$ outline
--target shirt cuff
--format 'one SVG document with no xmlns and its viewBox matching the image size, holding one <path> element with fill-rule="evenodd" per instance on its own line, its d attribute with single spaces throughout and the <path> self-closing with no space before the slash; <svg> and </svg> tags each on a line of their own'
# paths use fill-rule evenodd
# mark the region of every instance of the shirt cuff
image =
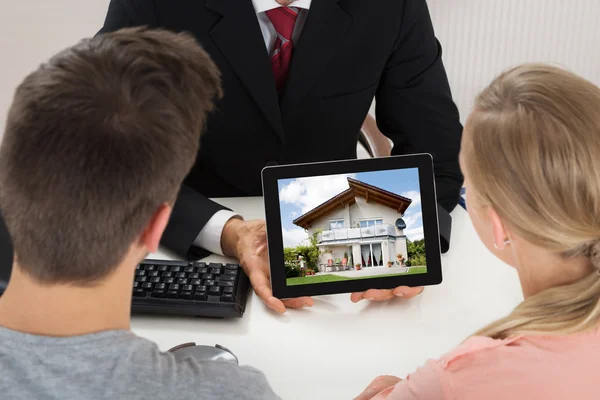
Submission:
<svg viewBox="0 0 600 400">
<path fill-rule="evenodd" d="M 228 210 L 220 210 L 212 216 L 202 229 L 193 243 L 194 246 L 201 248 L 215 254 L 223 256 L 224 254 L 221 245 L 221 237 L 223 229 L 227 222 L 232 218 L 236 217 L 242 219 L 241 215 L 235 213 Z"/>
</svg>

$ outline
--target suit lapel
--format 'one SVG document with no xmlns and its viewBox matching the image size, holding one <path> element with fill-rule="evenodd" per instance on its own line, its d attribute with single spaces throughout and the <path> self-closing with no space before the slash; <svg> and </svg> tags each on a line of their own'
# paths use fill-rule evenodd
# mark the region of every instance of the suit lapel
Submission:
<svg viewBox="0 0 600 400">
<path fill-rule="evenodd" d="M 339 0 L 313 0 L 309 12 L 308 17 L 297 44 L 295 44 L 290 73 L 283 96 L 281 104 L 282 114 L 284 118 L 294 109 L 294 105 L 309 91 L 328 63 L 329 59 L 333 56 L 338 44 L 344 37 L 345 33 L 351 22 L 351 17 L 339 6 Z"/>
<path fill-rule="evenodd" d="M 278 136 L 283 140 L 283 127 L 278 97 L 270 61 L 254 8 L 250 0 L 206 0 L 206 7 L 211 10 L 220 14 L 224 17 L 208 32 L 212 38 L 241 80 L 247 88 Z"/>
</svg>

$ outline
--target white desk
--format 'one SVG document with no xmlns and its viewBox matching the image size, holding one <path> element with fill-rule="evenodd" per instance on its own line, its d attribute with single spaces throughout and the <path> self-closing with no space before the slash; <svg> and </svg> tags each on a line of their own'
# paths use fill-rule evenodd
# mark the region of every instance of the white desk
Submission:
<svg viewBox="0 0 600 400">
<path fill-rule="evenodd" d="M 317 297 L 312 309 L 290 310 L 283 316 L 268 310 L 252 291 L 244 318 L 233 320 L 215 320 L 196 318 L 134 316 L 131 329 L 137 334 L 156 342 L 163 351 L 175 345 L 191 341 L 201 344 L 221 344 L 231 349 L 238 357 L 241 364 L 250 365 L 263 371 L 276 393 L 286 400 L 329 399 L 351 399 L 363 390 L 372 379 L 381 374 L 390 374 L 403 377 L 421 365 L 429 358 L 436 358 L 452 348 L 478 328 L 509 312 L 522 298 L 516 272 L 508 266 L 495 259 L 479 241 L 466 213 L 459 205 L 453 212 L 453 226 L 450 252 L 443 256 L 443 284 L 426 288 L 422 295 L 410 300 L 397 299 L 381 303 L 350 303 L 349 294 Z M 218 199 L 217 201 L 241 213 L 246 219 L 265 218 L 262 198 L 244 199 Z M 169 253 L 161 252 L 150 257 L 166 257 Z M 217 256 L 208 260 L 226 261 Z"/>
</svg>

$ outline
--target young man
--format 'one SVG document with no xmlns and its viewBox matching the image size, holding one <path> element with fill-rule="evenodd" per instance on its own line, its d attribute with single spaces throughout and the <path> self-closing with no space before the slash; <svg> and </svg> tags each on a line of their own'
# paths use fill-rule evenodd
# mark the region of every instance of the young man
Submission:
<svg viewBox="0 0 600 400">
<path fill-rule="evenodd" d="M 0 152 L 0 207 L 12 238 L 15 256 L 10 283 L 0 302 L 0 397 L 14 399 L 277 399 L 262 374 L 252 369 L 222 362 L 176 361 L 171 353 L 161 353 L 156 345 L 130 333 L 131 288 L 136 265 L 149 253 L 157 249 L 181 183 L 195 161 L 201 133 L 214 99 L 221 96 L 220 79 L 217 67 L 192 37 L 182 34 L 136 29 L 119 31 L 83 41 L 57 55 L 26 78 L 16 91 Z"/>
</svg>

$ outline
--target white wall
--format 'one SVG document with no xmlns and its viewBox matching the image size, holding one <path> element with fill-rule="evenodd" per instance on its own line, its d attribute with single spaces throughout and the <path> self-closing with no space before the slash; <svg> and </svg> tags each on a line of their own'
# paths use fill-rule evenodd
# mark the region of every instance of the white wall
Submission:
<svg viewBox="0 0 600 400">
<path fill-rule="evenodd" d="M 444 50 L 444 59 L 454 96 L 464 122 L 476 93 L 501 71 L 509 66 L 528 61 L 542 61 L 559 63 L 600 85 L 600 53 L 597 48 L 600 43 L 600 0 L 428 0 L 436 32 Z M 94 35 L 102 25 L 109 0 L 0 0 L 0 136 L 4 129 L 5 116 L 15 88 L 25 75 L 54 53 L 84 37 Z"/>
<path fill-rule="evenodd" d="M 362 220 L 367 219 L 383 219 L 383 224 L 389 224 L 395 227 L 395 221 L 402 215 L 392 208 L 391 208 L 381 204 L 373 202 L 367 203 L 365 198 L 360 197 L 356 197 L 356 203 L 350 206 L 350 210 L 351 222 L 353 227 Z M 396 229 L 396 235 L 404 235 L 403 231 Z"/>
</svg>

